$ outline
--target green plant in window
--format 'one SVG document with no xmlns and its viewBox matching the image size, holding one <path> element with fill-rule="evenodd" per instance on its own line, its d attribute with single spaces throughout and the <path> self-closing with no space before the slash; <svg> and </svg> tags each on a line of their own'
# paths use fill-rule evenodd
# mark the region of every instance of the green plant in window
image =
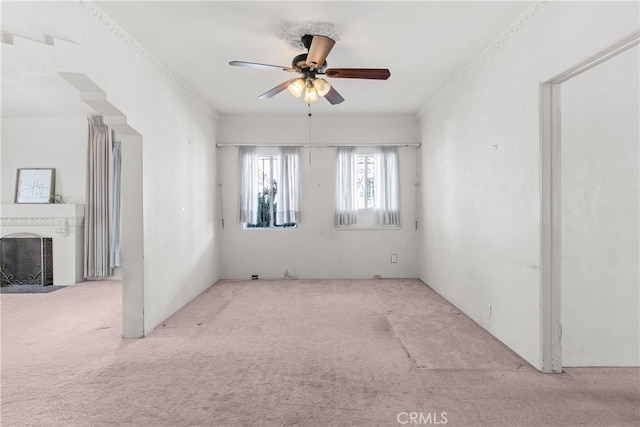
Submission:
<svg viewBox="0 0 640 427">
<path fill-rule="evenodd" d="M 266 185 L 258 196 L 258 209 L 257 222 L 254 224 L 247 224 L 247 227 L 254 228 L 259 228 L 270 227 L 271 225 L 276 226 L 275 219 L 275 211 L 276 209 L 275 196 L 277 192 L 277 183 L 274 179 L 272 186 Z M 273 224 L 271 223 L 273 217 Z"/>
</svg>

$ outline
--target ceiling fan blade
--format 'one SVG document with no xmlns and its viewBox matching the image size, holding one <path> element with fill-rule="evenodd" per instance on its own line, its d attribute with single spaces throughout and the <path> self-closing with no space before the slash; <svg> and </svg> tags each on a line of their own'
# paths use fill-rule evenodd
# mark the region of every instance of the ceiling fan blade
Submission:
<svg viewBox="0 0 640 427">
<path fill-rule="evenodd" d="M 332 86 L 327 94 L 324 95 L 328 102 L 334 105 L 338 104 L 344 101 L 344 99 Z"/>
<path fill-rule="evenodd" d="M 265 64 L 241 61 L 230 61 L 228 65 L 235 66 L 247 67 L 252 68 L 263 69 L 280 70 L 290 72 L 297 72 L 295 68 L 281 66 Z"/>
<path fill-rule="evenodd" d="M 310 66 L 315 63 L 317 68 L 321 68 L 325 62 L 326 58 L 334 45 L 335 41 L 329 37 L 318 35 L 314 35 L 311 44 L 309 48 L 309 52 L 307 56 L 306 63 L 309 67 Z"/>
<path fill-rule="evenodd" d="M 356 68 L 330 68 L 325 71 L 325 76 L 332 78 L 342 78 L 386 80 L 390 77 L 390 71 L 387 69 L 378 69 Z"/>
<path fill-rule="evenodd" d="M 258 97 L 259 99 L 264 100 L 269 99 L 281 92 L 285 90 L 291 82 L 295 81 L 297 79 L 291 79 L 284 82 L 268 91 L 264 93 Z"/>
</svg>

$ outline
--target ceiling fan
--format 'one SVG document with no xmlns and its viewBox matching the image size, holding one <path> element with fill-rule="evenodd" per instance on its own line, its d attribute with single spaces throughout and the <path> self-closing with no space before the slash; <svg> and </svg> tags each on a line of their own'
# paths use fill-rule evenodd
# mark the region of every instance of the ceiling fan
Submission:
<svg viewBox="0 0 640 427">
<path fill-rule="evenodd" d="M 301 77 L 292 78 L 284 82 L 259 96 L 259 99 L 268 99 L 287 89 L 292 95 L 303 98 L 306 103 L 316 102 L 320 97 L 324 97 L 333 105 L 343 102 L 344 98 L 324 79 L 317 76 L 325 76 L 331 78 L 369 79 L 378 80 L 387 80 L 390 76 L 390 71 L 386 69 L 358 68 L 327 68 L 326 58 L 336 42 L 327 36 L 306 34 L 301 38 L 303 46 L 309 51 L 293 58 L 292 66 L 288 67 L 241 61 L 231 61 L 228 65 L 265 69 L 274 69 L 301 74 Z"/>
</svg>

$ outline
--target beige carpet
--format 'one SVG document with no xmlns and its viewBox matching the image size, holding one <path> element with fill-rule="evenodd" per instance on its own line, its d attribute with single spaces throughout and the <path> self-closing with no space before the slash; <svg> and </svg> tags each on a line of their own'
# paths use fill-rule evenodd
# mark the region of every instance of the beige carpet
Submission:
<svg viewBox="0 0 640 427">
<path fill-rule="evenodd" d="M 418 280 L 313 280 L 261 281 L 220 281 L 156 329 L 147 339 L 122 341 L 120 311 L 121 287 L 118 282 L 94 282 L 77 285 L 49 294 L 1 295 L 1 426 L 394 426 L 424 424 L 511 426 L 565 425 L 636 426 L 640 424 L 640 374 L 638 369 L 570 369 L 562 375 L 542 375 Z"/>
</svg>

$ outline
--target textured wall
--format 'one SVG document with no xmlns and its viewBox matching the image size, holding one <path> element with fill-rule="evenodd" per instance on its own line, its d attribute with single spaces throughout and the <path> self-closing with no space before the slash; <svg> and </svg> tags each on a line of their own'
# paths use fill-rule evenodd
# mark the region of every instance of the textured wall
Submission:
<svg viewBox="0 0 640 427">
<path fill-rule="evenodd" d="M 540 184 L 539 83 L 549 79 L 630 35 L 638 29 L 638 3 L 590 2 L 571 3 L 551 2 L 524 17 L 473 65 L 424 108 L 422 119 L 422 177 L 424 226 L 421 241 L 420 278 L 535 366 L 540 367 Z"/>
</svg>

